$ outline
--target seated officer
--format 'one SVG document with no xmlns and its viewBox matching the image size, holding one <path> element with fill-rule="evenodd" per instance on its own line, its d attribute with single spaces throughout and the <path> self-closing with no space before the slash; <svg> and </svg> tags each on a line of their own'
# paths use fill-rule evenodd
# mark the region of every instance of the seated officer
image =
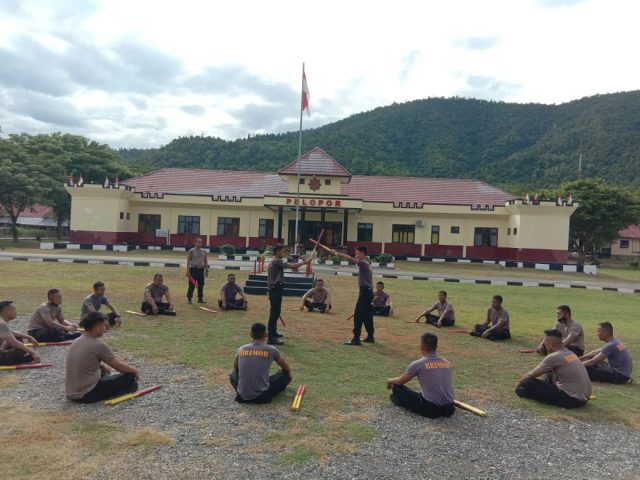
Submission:
<svg viewBox="0 0 640 480">
<path fill-rule="evenodd" d="M 373 297 L 372 304 L 373 315 L 384 316 L 388 316 L 393 315 L 393 306 L 390 295 L 384 291 L 384 284 L 381 280 L 376 283 L 376 290 Z"/>
<path fill-rule="evenodd" d="M 153 278 L 153 281 L 145 286 L 144 292 L 144 296 L 141 308 L 142 312 L 149 315 L 167 315 L 174 316 L 176 315 L 175 306 L 170 294 L 169 289 L 163 282 L 163 274 L 156 273 Z M 163 302 L 163 297 L 166 297 L 166 302 Z"/>
<path fill-rule="evenodd" d="M 84 318 L 90 313 L 99 311 L 102 305 L 106 305 L 111 311 L 106 317 L 110 326 L 120 326 L 122 322 L 120 315 L 105 295 L 105 284 L 102 282 L 95 282 L 93 286 L 94 293 L 89 295 L 83 300 L 80 317 L 80 326 L 83 327 Z"/>
<path fill-rule="evenodd" d="M 501 295 L 493 295 L 491 305 L 487 312 L 487 318 L 483 324 L 476 324 L 470 335 L 480 337 L 491 340 L 501 340 L 510 338 L 509 321 L 509 315 L 507 310 L 502 307 L 503 299 Z"/>
<path fill-rule="evenodd" d="M 67 322 L 64 318 L 61 305 L 62 301 L 62 296 L 60 290 L 56 289 L 50 289 L 47 293 L 48 302 L 39 306 L 32 314 L 29 319 L 27 329 L 28 333 L 40 342 L 56 342 L 75 339 L 80 336 L 80 332 L 77 331 L 78 327 L 74 324 Z"/>
<path fill-rule="evenodd" d="M 611 322 L 603 322 L 598 325 L 597 334 L 598 338 L 606 344 L 603 347 L 584 355 L 581 359 L 587 370 L 589 377 L 592 381 L 597 381 L 618 384 L 627 383 L 631 377 L 633 364 L 631 355 L 623 343 L 613 337 L 613 328 Z"/>
<path fill-rule="evenodd" d="M 39 363 L 41 358 L 33 349 L 23 344 L 22 340 L 26 340 L 36 345 L 37 341 L 35 338 L 10 329 L 8 322 L 17 318 L 17 311 L 15 305 L 12 301 L 0 301 L 0 365 L 4 366 L 28 363 L 32 362 Z"/>
<path fill-rule="evenodd" d="M 89 312 L 84 321 L 85 333 L 71 345 L 67 354 L 66 365 L 66 394 L 69 399 L 83 403 L 92 403 L 129 393 L 134 393 L 138 389 L 139 374 L 138 370 L 120 361 L 107 345 L 103 343 L 100 339 L 108 329 L 108 321 L 106 316 L 99 312 Z M 103 363 L 121 373 L 115 375 L 107 375 L 109 370 L 102 365 Z"/>
<path fill-rule="evenodd" d="M 309 312 L 316 312 L 325 313 L 331 309 L 331 298 L 329 289 L 325 288 L 323 279 L 318 279 L 316 283 L 316 287 L 311 289 L 304 294 L 302 298 L 302 304 L 300 307 L 301 312 L 306 307 Z"/>
<path fill-rule="evenodd" d="M 451 367 L 450 362 L 436 354 L 438 340 L 437 336 L 431 333 L 424 333 L 421 338 L 421 352 L 423 356 L 410 364 L 406 372 L 400 377 L 387 379 L 387 389 L 393 390 L 390 399 L 395 405 L 409 410 L 420 415 L 430 418 L 435 418 L 443 416 L 450 417 L 455 412 Z M 416 392 L 403 385 L 417 376 L 421 387 L 421 393 Z"/>
<path fill-rule="evenodd" d="M 455 323 L 455 314 L 453 306 L 447 299 L 447 291 L 438 291 L 438 302 L 434 303 L 430 308 L 425 311 L 414 320 L 417 324 L 421 317 L 425 316 L 426 323 L 439 327 L 443 327 L 453 326 Z M 438 316 L 430 314 L 434 310 L 438 312 Z"/>
<path fill-rule="evenodd" d="M 269 403 L 278 393 L 283 392 L 292 379 L 289 367 L 277 348 L 271 345 L 266 344 L 267 334 L 267 327 L 261 323 L 254 323 L 251 328 L 252 343 L 243 346 L 238 349 L 234 362 L 233 371 L 230 376 L 230 380 L 237 393 L 236 400 L 241 403 Z M 274 361 L 281 367 L 280 371 L 273 375 L 269 376 L 271 363 Z"/>
<path fill-rule="evenodd" d="M 241 286 L 237 284 L 235 274 L 229 274 L 227 278 L 227 282 L 223 284 L 220 290 L 220 296 L 218 302 L 219 307 L 225 310 L 246 310 L 248 306 L 248 302 Z"/>
<path fill-rule="evenodd" d="M 565 347 L 580 357 L 584 354 L 585 345 L 584 334 L 583 330 L 579 323 L 571 317 L 571 310 L 569 306 L 565 305 L 557 306 L 557 321 L 554 328 L 562 333 L 563 345 Z M 544 338 L 537 349 L 538 353 L 546 354 L 547 353 L 544 346 Z"/>
<path fill-rule="evenodd" d="M 586 369 L 575 354 L 563 346 L 562 335 L 558 330 L 553 329 L 545 331 L 544 345 L 549 353 L 538 366 L 520 378 L 515 391 L 519 397 L 531 399 L 552 405 L 560 406 L 569 409 L 581 407 L 587 404 L 591 394 L 592 386 Z M 545 381 L 536 378 L 547 373 Z"/>
</svg>

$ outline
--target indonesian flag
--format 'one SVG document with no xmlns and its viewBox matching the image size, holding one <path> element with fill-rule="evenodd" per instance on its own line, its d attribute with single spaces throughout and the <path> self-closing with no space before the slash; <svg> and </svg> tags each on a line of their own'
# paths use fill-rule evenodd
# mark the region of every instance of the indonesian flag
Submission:
<svg viewBox="0 0 640 480">
<path fill-rule="evenodd" d="M 71 186 L 71 187 L 75 186 L 74 178 L 73 175 L 70 175 L 69 180 L 69 186 Z"/>
<path fill-rule="evenodd" d="M 105 176 L 105 180 L 103 186 L 104 188 L 108 188 L 110 184 L 110 183 L 107 176 Z"/>
<path fill-rule="evenodd" d="M 304 64 L 303 64 L 302 87 L 302 98 L 301 100 L 302 112 L 306 111 L 308 116 L 310 116 L 309 102 L 310 96 L 305 73 Z"/>
<path fill-rule="evenodd" d="M 117 173 L 115 177 L 114 186 L 115 188 L 119 188 L 119 179 Z"/>
<path fill-rule="evenodd" d="M 84 182 L 82 175 L 81 174 L 77 183 L 77 186 L 82 186 Z"/>
</svg>

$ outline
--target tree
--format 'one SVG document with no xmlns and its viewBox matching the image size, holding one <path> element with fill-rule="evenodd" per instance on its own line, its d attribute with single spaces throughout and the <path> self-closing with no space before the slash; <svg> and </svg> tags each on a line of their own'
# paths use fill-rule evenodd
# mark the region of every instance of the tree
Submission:
<svg viewBox="0 0 640 480">
<path fill-rule="evenodd" d="M 20 143 L 11 136 L 7 139 L 0 139 L 0 207 L 8 214 L 11 221 L 10 228 L 14 242 L 18 240 L 17 222 L 18 218 L 23 211 L 35 204 L 40 195 L 39 186 L 44 180 L 42 166 L 35 162 L 33 157 L 29 155 Z"/>
<path fill-rule="evenodd" d="M 640 201 L 636 196 L 623 188 L 609 185 L 603 179 L 584 179 L 572 182 L 565 183 L 562 188 L 563 192 L 572 193 L 575 201 L 579 203 L 579 207 L 571 217 L 570 226 L 570 235 L 571 241 L 578 254 L 578 263 L 583 264 L 588 255 L 594 261 L 597 250 L 617 238 L 619 231 L 627 226 L 640 221 Z"/>
</svg>

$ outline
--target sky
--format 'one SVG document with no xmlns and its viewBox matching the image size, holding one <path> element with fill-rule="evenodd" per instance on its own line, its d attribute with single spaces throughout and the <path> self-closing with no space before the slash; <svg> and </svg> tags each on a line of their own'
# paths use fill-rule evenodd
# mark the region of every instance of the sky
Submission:
<svg viewBox="0 0 640 480">
<path fill-rule="evenodd" d="M 465 97 L 508 102 L 559 104 L 586 96 L 640 89 L 640 64 L 638 60 L 640 4 L 637 0 L 439 0 L 361 1 L 239 0 L 220 2 L 197 0 L 166 1 L 162 0 L 0 0 L 0 126 L 3 134 L 65 132 L 79 134 L 115 147 L 140 148 L 159 147 L 181 136 L 206 135 L 232 140 L 250 135 L 298 130 L 302 62 L 305 66 L 310 93 L 310 117 L 304 117 L 304 128 L 316 127 L 381 106 L 432 97 Z"/>
</svg>

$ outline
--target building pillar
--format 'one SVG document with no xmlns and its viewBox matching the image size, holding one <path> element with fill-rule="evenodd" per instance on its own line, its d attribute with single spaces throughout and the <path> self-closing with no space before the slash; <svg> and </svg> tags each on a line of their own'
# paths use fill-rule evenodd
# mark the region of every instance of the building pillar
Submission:
<svg viewBox="0 0 640 480">
<path fill-rule="evenodd" d="M 325 213 L 326 213 L 324 208 L 322 208 L 321 211 L 320 220 L 321 224 L 321 228 L 323 228 L 326 220 Z"/>
<path fill-rule="evenodd" d="M 282 234 L 283 211 L 283 207 L 278 207 L 277 222 L 277 241 L 279 242 L 283 241 Z"/>
<path fill-rule="evenodd" d="M 343 229 L 343 240 L 342 244 L 347 246 L 348 236 L 348 216 L 349 212 L 348 209 L 344 209 Z"/>
</svg>

